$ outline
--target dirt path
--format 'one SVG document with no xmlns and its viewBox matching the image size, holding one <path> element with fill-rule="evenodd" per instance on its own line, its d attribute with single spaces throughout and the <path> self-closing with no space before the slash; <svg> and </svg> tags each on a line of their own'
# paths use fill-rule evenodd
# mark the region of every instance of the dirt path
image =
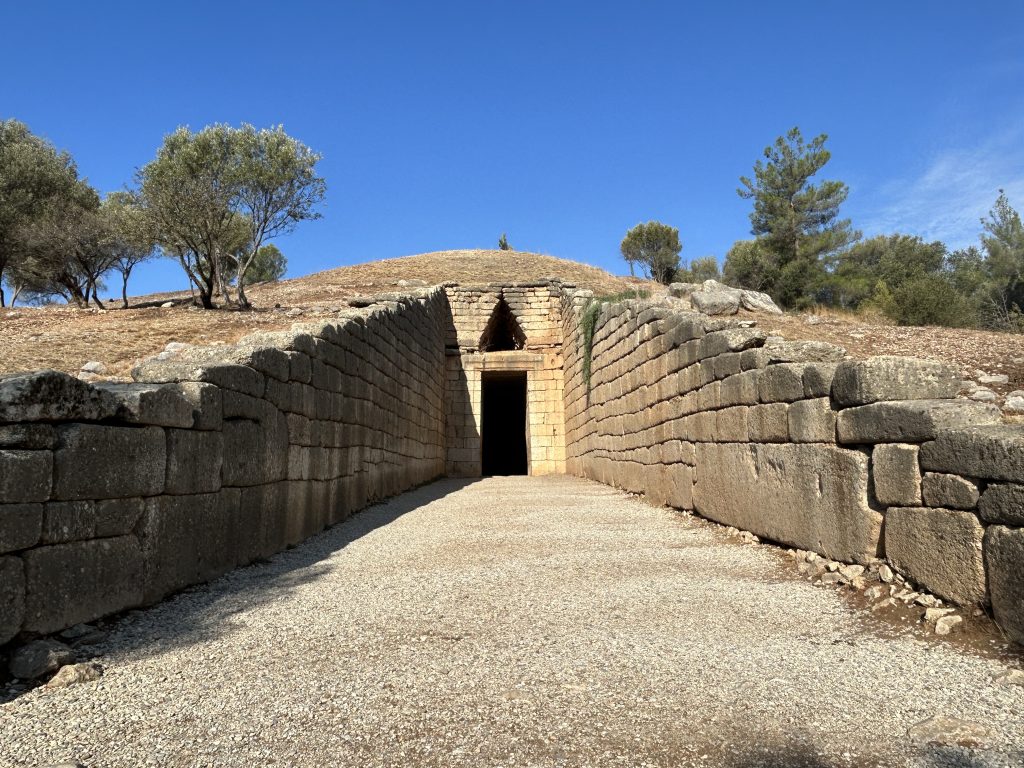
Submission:
<svg viewBox="0 0 1024 768">
<path fill-rule="evenodd" d="M 717 529 L 595 484 L 570 478 L 496 478 L 473 483 L 439 482 L 363 512 L 302 546 L 125 619 L 97 649 L 107 672 L 101 681 L 57 690 L 38 689 L 0 706 L 0 765 L 36 765 L 74 760 L 86 766 L 675 766 L 1018 766 L 1024 757 L 1024 687 L 992 682 L 1006 668 L 996 660 L 911 637 L 882 637 L 833 590 L 816 588 L 789 575 L 767 547 L 736 545 Z M 961 717 L 989 728 L 987 749 L 925 746 L 907 736 L 908 729 L 931 716 Z"/>
</svg>

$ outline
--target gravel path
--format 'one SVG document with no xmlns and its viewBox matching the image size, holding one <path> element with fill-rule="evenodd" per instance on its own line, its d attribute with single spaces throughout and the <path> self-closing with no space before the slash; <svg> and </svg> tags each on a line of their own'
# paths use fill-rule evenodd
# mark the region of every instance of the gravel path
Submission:
<svg viewBox="0 0 1024 768">
<path fill-rule="evenodd" d="M 0 765 L 33 765 L 75 760 L 86 766 L 735 766 L 1018 766 L 1024 764 L 1024 687 L 993 683 L 1006 666 L 947 644 L 879 634 L 832 589 L 817 588 L 790 575 L 768 547 L 739 545 L 714 526 L 660 509 L 598 484 L 560 477 L 438 482 L 372 508 L 267 563 L 243 569 L 124 619 L 98 649 L 106 674 L 100 681 L 62 689 L 37 689 L 0 706 Z M 991 729 L 987 749 L 925 746 L 908 737 L 908 728 L 937 714 L 967 719 Z"/>
</svg>

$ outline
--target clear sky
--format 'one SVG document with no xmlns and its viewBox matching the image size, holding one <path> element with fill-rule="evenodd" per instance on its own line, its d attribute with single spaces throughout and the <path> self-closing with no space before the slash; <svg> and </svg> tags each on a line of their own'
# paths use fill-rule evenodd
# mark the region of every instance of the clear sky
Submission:
<svg viewBox="0 0 1024 768">
<path fill-rule="evenodd" d="M 798 124 L 807 137 L 827 132 L 833 159 L 822 176 L 845 180 L 852 190 L 844 211 L 865 234 L 902 231 L 960 246 L 976 241 L 979 220 L 1003 187 L 1018 210 L 1024 210 L 1024 1 L 861 2 L 536 2 L 258 2 L 39 2 L 4 3 L 0 117 L 16 117 L 76 157 L 81 172 L 104 193 L 124 186 L 176 125 L 199 128 L 212 122 L 278 124 L 324 155 L 320 167 L 329 187 L 323 218 L 278 241 L 293 276 L 345 264 L 441 249 L 493 247 L 503 230 L 514 247 L 582 260 L 622 273 L 618 245 L 627 228 L 655 218 L 680 227 L 684 260 L 711 254 L 721 259 L 733 241 L 748 236 L 750 202 L 739 199 L 735 188 L 773 138 Z M 132 286 L 136 294 L 187 285 L 175 263 L 165 261 L 142 270 Z"/>
</svg>

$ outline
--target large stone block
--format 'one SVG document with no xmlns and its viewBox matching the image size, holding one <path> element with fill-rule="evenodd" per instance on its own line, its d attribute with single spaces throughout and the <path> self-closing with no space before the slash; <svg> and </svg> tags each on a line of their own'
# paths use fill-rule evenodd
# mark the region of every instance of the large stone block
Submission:
<svg viewBox="0 0 1024 768">
<path fill-rule="evenodd" d="M 118 427 L 95 425 L 70 424 L 59 427 L 59 446 L 54 455 L 54 498 L 62 500 L 118 498 L 155 495 L 163 491 L 166 467 L 166 442 L 164 430 L 158 427 Z"/>
<path fill-rule="evenodd" d="M 694 488 L 694 506 L 699 513 L 718 522 L 753 532 L 763 537 L 847 561 L 866 562 L 878 554 L 882 516 L 868 506 L 868 457 L 863 452 L 822 445 L 737 444 L 731 445 L 702 444 L 697 446 L 697 478 Z"/>
<path fill-rule="evenodd" d="M 67 374 L 51 370 L 44 370 L 27 373 L 0 375 L 0 422 L 64 421 L 69 420 L 93 421 L 111 417 L 116 413 L 118 403 L 111 395 Z"/>
<path fill-rule="evenodd" d="M 774 337 L 765 343 L 764 348 L 769 363 L 805 363 L 809 362 L 830 363 L 837 363 L 849 357 L 848 351 L 839 346 L 825 342 L 815 341 L 800 341 L 786 340 L 779 337 Z"/>
<path fill-rule="evenodd" d="M 999 525 L 989 526 L 984 539 L 984 552 L 992 607 L 995 620 L 1011 639 L 1024 646 L 1024 529 L 1013 529 Z"/>
<path fill-rule="evenodd" d="M 995 523 L 1014 526 L 1024 526 L 1024 485 L 1012 484 L 994 484 L 988 486 L 981 496 L 978 505 L 979 516 L 987 523 Z"/>
<path fill-rule="evenodd" d="M 146 501 L 141 498 L 127 498 L 123 499 L 113 499 L 97 501 L 95 505 L 95 536 L 100 537 L 118 536 L 132 532 L 136 524 L 141 518 Z"/>
<path fill-rule="evenodd" d="M 265 389 L 265 378 L 260 372 L 246 366 L 237 364 L 206 364 L 186 361 L 149 359 L 132 369 L 132 376 L 135 381 L 153 383 L 188 382 L 198 382 L 212 384 L 224 389 L 236 391 L 257 397 L 262 396 Z"/>
<path fill-rule="evenodd" d="M 909 400 L 878 402 L 841 411 L 837 418 L 837 436 L 840 443 L 849 444 L 860 444 L 884 442 L 921 442 L 935 439 L 941 431 L 972 425 L 996 423 L 1000 418 L 1000 411 L 996 406 L 961 400 Z"/>
<path fill-rule="evenodd" d="M 0 425 L 0 449 L 8 448 L 28 450 L 51 450 L 56 447 L 57 437 L 55 428 L 51 424 L 37 423 L 26 423 L 22 424 L 14 424 Z"/>
<path fill-rule="evenodd" d="M 872 452 L 871 471 L 875 496 L 878 503 L 884 506 L 919 506 L 922 500 L 921 493 L 921 476 L 918 464 L 918 446 L 893 443 L 875 445 Z"/>
<path fill-rule="evenodd" d="M 23 563 L 20 557 L 0 557 L 0 646 L 14 637 L 21 629 L 24 618 L 25 604 L 25 583 Z"/>
<path fill-rule="evenodd" d="M 0 450 L 0 503 L 13 503 L 45 501 L 50 496 L 53 470 L 53 455 L 50 451 Z"/>
<path fill-rule="evenodd" d="M 759 405 L 749 408 L 747 417 L 748 437 L 751 442 L 787 442 L 789 437 L 787 411 L 791 407 L 786 403 L 773 403 Z"/>
<path fill-rule="evenodd" d="M 49 502 L 45 506 L 41 541 L 45 544 L 54 544 L 87 539 L 95 537 L 96 518 L 95 505 L 92 500 Z"/>
<path fill-rule="evenodd" d="M 923 478 L 922 489 L 923 498 L 926 506 L 965 510 L 970 510 L 976 508 L 979 498 L 979 490 L 977 484 L 970 480 L 959 476 L 950 474 L 926 472 Z"/>
<path fill-rule="evenodd" d="M 118 383 L 102 383 L 95 386 L 107 392 L 118 402 L 117 419 L 128 423 L 146 425 L 191 428 L 194 421 L 192 404 L 182 391 L 181 385 L 173 384 Z"/>
<path fill-rule="evenodd" d="M 782 402 L 793 402 L 804 398 L 804 388 L 803 375 L 804 365 L 799 363 L 781 363 L 770 365 L 763 370 L 759 380 L 759 396 L 761 401 L 765 403 Z"/>
<path fill-rule="evenodd" d="M 223 440 L 221 432 L 211 431 L 168 429 L 167 434 L 167 463 L 165 492 L 169 494 L 191 494 L 213 492 L 221 488 L 221 470 L 223 458 Z"/>
<path fill-rule="evenodd" d="M 0 504 L 0 554 L 15 551 L 33 546 L 40 540 L 43 516 L 43 505 L 38 503 L 25 503 L 23 504 Z"/>
<path fill-rule="evenodd" d="M 162 496 L 149 500 L 139 526 L 144 560 L 144 596 L 146 603 L 154 602 L 166 595 L 190 585 L 210 580 L 238 564 L 240 551 L 248 549 L 238 523 L 238 490 L 224 488 L 221 492 L 186 496 Z"/>
<path fill-rule="evenodd" d="M 842 407 L 861 405 L 890 400 L 941 399 L 955 397 L 961 386 L 960 377 L 955 367 L 943 363 L 906 357 L 878 356 L 865 360 L 840 362 L 836 370 L 832 386 L 832 398 Z"/>
<path fill-rule="evenodd" d="M 888 561 L 899 571 L 938 596 L 960 605 L 970 605 L 985 602 L 986 593 L 985 574 L 982 555 L 983 528 L 975 515 L 969 512 L 934 508 L 894 507 L 888 510 L 885 520 L 885 554 Z"/>
<path fill-rule="evenodd" d="M 1014 482 L 1024 482 L 1024 425 L 993 424 L 945 431 L 935 441 L 922 445 L 921 464 L 923 469 L 973 477 Z"/>
<path fill-rule="evenodd" d="M 277 413 L 264 423 L 242 419 L 225 421 L 223 431 L 223 483 L 227 486 L 242 486 L 257 485 L 284 479 L 287 475 L 289 451 L 287 421 L 283 414 Z"/>
<path fill-rule="evenodd" d="M 790 439 L 794 442 L 801 443 L 834 443 L 836 438 L 836 414 L 832 409 L 830 400 L 826 397 L 818 397 L 811 399 L 798 401 L 791 404 L 788 409 L 788 427 Z"/>
<path fill-rule="evenodd" d="M 141 604 L 142 600 L 142 557 L 138 540 L 132 535 L 34 548 L 24 553 L 27 597 L 24 628 L 30 632 L 50 633 Z"/>
</svg>

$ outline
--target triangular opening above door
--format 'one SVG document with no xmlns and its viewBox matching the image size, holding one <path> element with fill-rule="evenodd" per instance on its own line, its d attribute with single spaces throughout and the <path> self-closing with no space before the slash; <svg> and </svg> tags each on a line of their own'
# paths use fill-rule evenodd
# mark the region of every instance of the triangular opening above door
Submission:
<svg viewBox="0 0 1024 768">
<path fill-rule="evenodd" d="M 504 298 L 500 297 L 496 304 L 480 339 L 479 348 L 481 352 L 519 350 L 525 346 L 526 336 Z"/>
</svg>

